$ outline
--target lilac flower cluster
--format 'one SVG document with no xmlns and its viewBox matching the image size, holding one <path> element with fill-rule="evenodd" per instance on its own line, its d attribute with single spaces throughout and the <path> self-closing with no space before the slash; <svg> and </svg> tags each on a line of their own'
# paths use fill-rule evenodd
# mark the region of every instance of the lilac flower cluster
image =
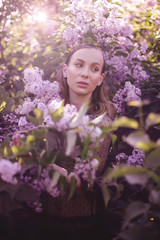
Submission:
<svg viewBox="0 0 160 240">
<path fill-rule="evenodd" d="M 51 187 L 51 179 L 49 176 L 49 170 L 48 168 L 44 168 L 41 173 L 39 177 L 37 179 L 37 167 L 35 166 L 21 172 L 21 180 L 26 183 L 34 189 L 38 195 L 39 197 L 43 191 L 45 191 L 49 193 L 52 197 L 56 197 L 60 195 L 60 191 L 58 187 L 59 186 Z M 27 203 L 30 207 L 34 209 L 35 212 L 40 212 L 43 210 L 41 201 L 40 199 L 36 201 L 28 201 Z"/>
<path fill-rule="evenodd" d="M 139 149 L 134 148 L 132 152 L 132 155 L 128 156 L 127 163 L 127 165 L 137 165 L 135 166 L 139 167 L 143 165 L 144 157 L 144 151 Z"/>
<path fill-rule="evenodd" d="M 134 101 L 135 100 L 140 100 L 141 98 L 141 91 L 140 89 L 135 87 L 135 86 L 130 83 L 132 82 L 127 81 L 125 84 L 123 89 L 119 89 L 112 99 L 117 113 L 120 113 L 124 111 L 124 109 L 125 103 L 126 103 L 132 100 Z"/>
<path fill-rule="evenodd" d="M 81 176 L 82 179 L 88 182 L 94 181 L 95 177 L 96 170 L 98 169 L 99 161 L 96 159 L 81 161 L 83 160 L 79 158 L 75 158 L 75 162 L 74 171 L 77 175 Z"/>
<path fill-rule="evenodd" d="M 1 133 L 0 138 L 0 142 L 4 142 L 3 141 L 6 135 L 6 132 L 11 133 L 12 133 L 18 130 L 18 120 L 16 114 L 15 114 L 11 112 L 10 114 L 3 114 L 3 120 L 5 120 L 1 122 L 1 125 L 4 127 L 0 127 Z M 5 124 L 5 126 L 2 125 Z"/>
<path fill-rule="evenodd" d="M 94 1 L 90 0 L 85 1 L 83 0 L 79 1 L 73 0 L 75 1 L 68 1 L 68 4 L 64 11 L 69 14 L 66 15 L 65 22 L 67 23 L 66 27 L 62 32 L 62 39 L 70 45 L 74 45 L 76 41 L 77 42 L 83 40 L 83 37 L 91 28 L 95 36 L 98 36 L 97 40 L 101 41 L 106 39 L 106 35 L 111 36 L 121 34 L 124 36 L 129 36 L 132 32 L 131 27 L 121 18 L 119 18 L 119 10 L 123 11 L 123 8 L 116 4 L 101 0 Z M 108 16 L 106 19 L 106 14 Z"/>
<path fill-rule="evenodd" d="M 7 159 L 0 159 L 0 176 L 4 181 L 14 184 L 18 183 L 17 182 L 17 178 L 14 176 L 21 171 L 21 166 L 20 164 L 16 162 L 12 162 Z"/>
<path fill-rule="evenodd" d="M 116 157 L 116 165 L 119 164 L 123 163 L 122 162 L 127 164 L 128 165 L 134 165 L 138 167 L 141 167 L 143 164 L 144 158 L 145 154 L 144 156 L 144 151 L 136 148 L 134 148 L 131 155 L 129 155 L 129 156 L 124 153 L 119 153 Z M 115 166 L 113 163 L 113 167 Z"/>
<path fill-rule="evenodd" d="M 36 176 L 37 172 L 37 168 L 35 167 L 33 167 L 29 169 L 28 168 L 27 172 L 22 173 L 21 176 L 22 181 L 29 184 L 37 193 L 39 195 L 40 195 L 42 191 L 46 191 L 50 193 L 53 197 L 55 197 L 59 196 L 60 192 L 60 191 L 57 186 L 52 188 L 51 185 L 51 180 L 49 176 L 49 170 L 48 168 L 44 168 L 41 173 L 38 179 Z"/>
</svg>

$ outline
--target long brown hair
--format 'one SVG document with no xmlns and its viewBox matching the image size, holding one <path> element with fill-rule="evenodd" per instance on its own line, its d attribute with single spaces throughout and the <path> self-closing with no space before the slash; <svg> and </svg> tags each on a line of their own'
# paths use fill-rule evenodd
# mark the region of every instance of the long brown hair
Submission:
<svg viewBox="0 0 160 240">
<path fill-rule="evenodd" d="M 92 114 L 99 115 L 105 112 L 112 118 L 114 118 L 115 112 L 113 104 L 110 100 L 109 97 L 108 91 L 108 87 L 104 79 L 99 87 L 98 85 L 92 94 L 92 95 L 88 110 L 88 114 Z M 69 88 L 66 79 L 64 78 L 62 68 L 57 74 L 57 81 L 59 82 L 60 86 L 60 94 L 63 100 L 64 99 L 65 100 L 65 104 L 68 103 L 70 103 L 69 96 Z M 87 48 L 93 48 L 98 50 L 102 52 L 103 58 L 104 60 L 104 55 L 102 49 L 99 47 L 93 44 L 87 43 L 83 44 L 82 44 L 75 47 L 70 51 L 66 59 L 65 64 L 68 65 L 73 54 L 80 49 Z M 105 59 L 104 62 L 101 74 L 105 73 Z"/>
</svg>

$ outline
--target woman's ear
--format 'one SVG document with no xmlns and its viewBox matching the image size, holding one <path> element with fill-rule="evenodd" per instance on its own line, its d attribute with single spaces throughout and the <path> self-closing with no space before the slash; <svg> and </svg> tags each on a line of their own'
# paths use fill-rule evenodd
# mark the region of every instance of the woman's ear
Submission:
<svg viewBox="0 0 160 240">
<path fill-rule="evenodd" d="M 67 76 L 67 65 L 65 63 L 63 66 L 63 75 L 65 79 Z"/>
<path fill-rule="evenodd" d="M 104 73 L 102 74 L 101 75 L 97 84 L 97 86 L 100 86 L 104 78 Z"/>
</svg>

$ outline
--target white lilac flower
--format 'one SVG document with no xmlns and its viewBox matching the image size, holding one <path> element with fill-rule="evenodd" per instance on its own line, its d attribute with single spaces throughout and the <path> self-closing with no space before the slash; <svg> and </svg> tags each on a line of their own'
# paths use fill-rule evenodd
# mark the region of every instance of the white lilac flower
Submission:
<svg viewBox="0 0 160 240">
<path fill-rule="evenodd" d="M 42 81 L 42 77 L 44 73 L 43 72 L 43 71 L 36 67 L 32 68 L 28 68 L 24 70 L 24 76 L 23 80 L 26 84 L 29 83 L 29 85 L 32 81 L 32 83 L 35 82 L 40 82 Z"/>
<path fill-rule="evenodd" d="M 91 161 L 91 166 L 92 164 L 93 169 L 96 169 L 94 170 L 98 169 L 99 162 L 96 158 Z"/>
<path fill-rule="evenodd" d="M 16 162 L 12 163 L 12 162 L 6 159 L 0 159 L 0 177 L 5 181 L 10 183 L 15 184 L 17 183 L 17 179 L 16 179 L 15 175 L 20 172 L 21 168 L 21 165 L 20 164 Z"/>
<path fill-rule="evenodd" d="M 79 126 L 80 132 L 78 132 L 79 135 L 82 141 L 84 140 L 84 138 L 88 136 L 89 134 L 91 138 L 91 142 L 94 142 L 92 143 L 96 142 L 97 138 L 100 137 L 101 133 L 102 135 L 102 130 L 97 126 L 95 126 L 91 125 L 93 126 L 83 124 L 82 126 L 82 124 Z"/>
<path fill-rule="evenodd" d="M 22 104 L 24 105 L 18 105 L 20 106 L 16 109 L 15 110 L 16 115 L 17 114 L 21 114 L 22 115 L 27 114 L 31 111 L 32 111 L 35 106 L 34 102 L 32 102 L 29 98 L 25 99 L 24 103 Z"/>
<path fill-rule="evenodd" d="M 42 95 L 43 87 L 42 83 L 40 82 L 35 82 L 37 81 L 33 82 L 32 82 L 28 84 L 26 84 L 25 89 L 26 92 L 31 93 L 40 97 Z"/>
<path fill-rule="evenodd" d="M 68 125 L 70 121 L 71 121 L 74 116 L 78 114 L 77 111 L 76 107 L 73 105 L 68 104 L 64 106 L 63 109 L 63 113 L 61 118 L 56 124 L 59 131 L 62 131 L 60 130 L 68 128 Z"/>
<path fill-rule="evenodd" d="M 22 127 L 27 125 L 28 123 L 26 119 L 26 117 L 20 117 L 18 124 L 19 127 Z"/>
</svg>

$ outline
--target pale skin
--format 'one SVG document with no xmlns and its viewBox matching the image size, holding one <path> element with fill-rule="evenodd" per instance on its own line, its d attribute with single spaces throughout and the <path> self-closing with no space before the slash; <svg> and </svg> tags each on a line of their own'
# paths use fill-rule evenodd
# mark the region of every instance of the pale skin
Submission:
<svg viewBox="0 0 160 240">
<path fill-rule="evenodd" d="M 71 57 L 70 61 L 68 65 L 64 64 L 63 69 L 63 74 L 66 79 L 67 77 L 67 81 L 69 88 L 69 93 L 70 103 L 76 106 L 78 110 L 85 102 L 89 101 L 95 88 L 101 84 L 104 78 L 104 74 L 102 72 L 104 61 L 102 53 L 100 50 L 93 48 L 83 48 L 78 50 L 71 56 Z"/>
</svg>

